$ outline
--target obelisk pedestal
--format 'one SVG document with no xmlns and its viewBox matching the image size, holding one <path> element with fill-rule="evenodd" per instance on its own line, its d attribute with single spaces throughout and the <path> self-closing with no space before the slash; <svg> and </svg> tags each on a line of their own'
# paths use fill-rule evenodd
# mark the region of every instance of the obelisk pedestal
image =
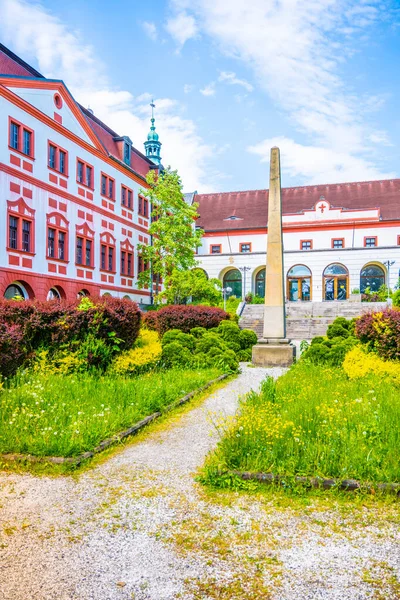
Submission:
<svg viewBox="0 0 400 600">
<path fill-rule="evenodd" d="M 252 357 L 253 364 L 260 366 L 290 366 L 293 362 L 294 348 L 286 337 L 286 326 L 284 288 L 283 255 L 282 214 L 280 163 L 279 148 L 275 147 L 271 149 L 269 194 L 268 203 L 268 231 L 266 269 L 266 283 L 264 313 L 263 337 L 253 346 Z"/>
</svg>

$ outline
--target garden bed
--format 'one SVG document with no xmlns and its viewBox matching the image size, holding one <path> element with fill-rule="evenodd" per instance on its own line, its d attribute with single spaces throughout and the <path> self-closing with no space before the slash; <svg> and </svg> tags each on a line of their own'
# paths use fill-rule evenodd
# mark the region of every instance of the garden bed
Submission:
<svg viewBox="0 0 400 600">
<path fill-rule="evenodd" d="M 75 457 L 98 448 L 106 440 L 125 429 L 155 413 L 161 413 L 184 396 L 200 388 L 222 374 L 220 369 L 173 369 L 162 372 L 157 371 L 132 378 L 113 376 L 72 375 L 68 376 L 27 374 L 14 381 L 10 388 L 2 390 L 0 398 L 0 454 L 32 455 L 36 457 Z"/>
<path fill-rule="evenodd" d="M 266 380 L 260 393 L 251 393 L 243 401 L 238 415 L 231 422 L 218 424 L 222 438 L 215 452 L 207 461 L 204 477 L 207 482 L 223 485 L 229 473 L 257 473 L 272 474 L 277 479 L 284 477 L 294 480 L 299 477 L 344 480 L 356 480 L 360 483 L 400 483 L 400 398 L 399 387 L 389 378 L 371 375 L 355 380 L 350 380 L 341 368 L 327 367 L 300 362 L 276 382 L 271 379 Z"/>
</svg>

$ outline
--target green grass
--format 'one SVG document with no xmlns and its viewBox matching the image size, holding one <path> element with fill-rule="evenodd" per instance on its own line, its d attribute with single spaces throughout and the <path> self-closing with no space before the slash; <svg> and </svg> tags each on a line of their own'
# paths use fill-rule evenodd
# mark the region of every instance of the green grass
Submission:
<svg viewBox="0 0 400 600">
<path fill-rule="evenodd" d="M 207 461 L 203 478 L 210 483 L 218 483 L 218 473 L 228 470 L 267 472 L 289 476 L 293 475 L 332 477 L 340 479 L 354 478 L 366 482 L 400 482 L 400 389 L 388 380 L 372 376 L 358 380 L 349 380 L 342 369 L 317 366 L 300 362 L 276 382 L 271 379 L 265 380 L 261 393 L 251 393 L 243 400 L 238 415 L 231 421 L 218 424 L 222 437 L 216 451 Z M 224 481 L 221 475 L 220 484 Z"/>
<path fill-rule="evenodd" d="M 163 409 L 173 402 L 220 375 L 221 371 L 217 369 L 181 370 L 176 369 L 149 373 L 138 377 L 128 378 L 106 376 L 76 375 L 67 376 L 26 374 L 0 393 L 0 453 L 16 452 L 44 456 L 74 456 L 93 449 L 99 442 L 128 427 L 146 416 Z"/>
</svg>

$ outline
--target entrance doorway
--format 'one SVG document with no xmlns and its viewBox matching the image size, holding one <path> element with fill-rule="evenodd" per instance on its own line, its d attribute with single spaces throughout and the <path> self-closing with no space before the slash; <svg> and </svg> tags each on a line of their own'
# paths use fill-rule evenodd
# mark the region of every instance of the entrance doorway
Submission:
<svg viewBox="0 0 400 600">
<path fill-rule="evenodd" d="M 260 297 L 264 298 L 265 296 L 265 283 L 266 269 L 264 268 L 258 271 L 255 278 L 255 294 Z"/>
<path fill-rule="evenodd" d="M 227 293 L 227 297 L 231 296 L 235 296 L 237 298 L 242 298 L 242 276 L 241 272 L 237 269 L 231 269 L 224 275 L 223 282 L 223 286 L 225 289 L 229 287 L 233 291 Z"/>
<path fill-rule="evenodd" d="M 329 301 L 343 301 L 348 298 L 349 290 L 349 277 L 347 268 L 340 264 L 331 264 L 324 270 L 323 277 L 324 300 Z"/>
<path fill-rule="evenodd" d="M 312 297 L 312 278 L 310 269 L 304 265 L 295 265 L 288 271 L 287 278 L 287 297 L 289 301 L 310 301 Z"/>
</svg>

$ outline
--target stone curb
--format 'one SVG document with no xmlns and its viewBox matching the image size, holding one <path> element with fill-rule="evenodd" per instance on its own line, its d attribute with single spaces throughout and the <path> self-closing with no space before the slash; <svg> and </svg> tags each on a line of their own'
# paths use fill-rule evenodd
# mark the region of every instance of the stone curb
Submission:
<svg viewBox="0 0 400 600">
<path fill-rule="evenodd" d="M 332 478 L 294 476 L 294 480 L 299 483 L 308 484 L 315 488 L 330 489 L 335 487 L 341 490 L 348 491 L 364 490 L 373 493 L 377 490 L 385 492 L 392 492 L 400 497 L 400 483 L 379 483 L 375 484 L 367 483 L 362 483 L 354 479 L 340 480 Z M 285 480 L 285 476 L 276 475 L 272 473 L 257 473 L 234 471 L 228 471 L 224 474 L 235 476 L 247 481 L 256 481 L 262 483 L 278 483 L 284 486 Z"/>
<path fill-rule="evenodd" d="M 229 377 L 229 374 L 224 374 L 208 382 L 199 388 L 189 393 L 182 398 L 172 403 L 161 411 L 156 412 L 146 417 L 127 429 L 118 433 L 113 436 L 102 441 L 91 451 L 87 451 L 75 457 L 42 456 L 38 456 L 26 454 L 17 454 L 13 453 L 5 454 L 0 454 L 0 460 L 11 462 L 21 462 L 42 463 L 78 465 L 84 461 L 103 451 L 112 445 L 136 433 L 163 414 L 189 401 L 196 395 L 204 391 L 213 385 Z"/>
</svg>

